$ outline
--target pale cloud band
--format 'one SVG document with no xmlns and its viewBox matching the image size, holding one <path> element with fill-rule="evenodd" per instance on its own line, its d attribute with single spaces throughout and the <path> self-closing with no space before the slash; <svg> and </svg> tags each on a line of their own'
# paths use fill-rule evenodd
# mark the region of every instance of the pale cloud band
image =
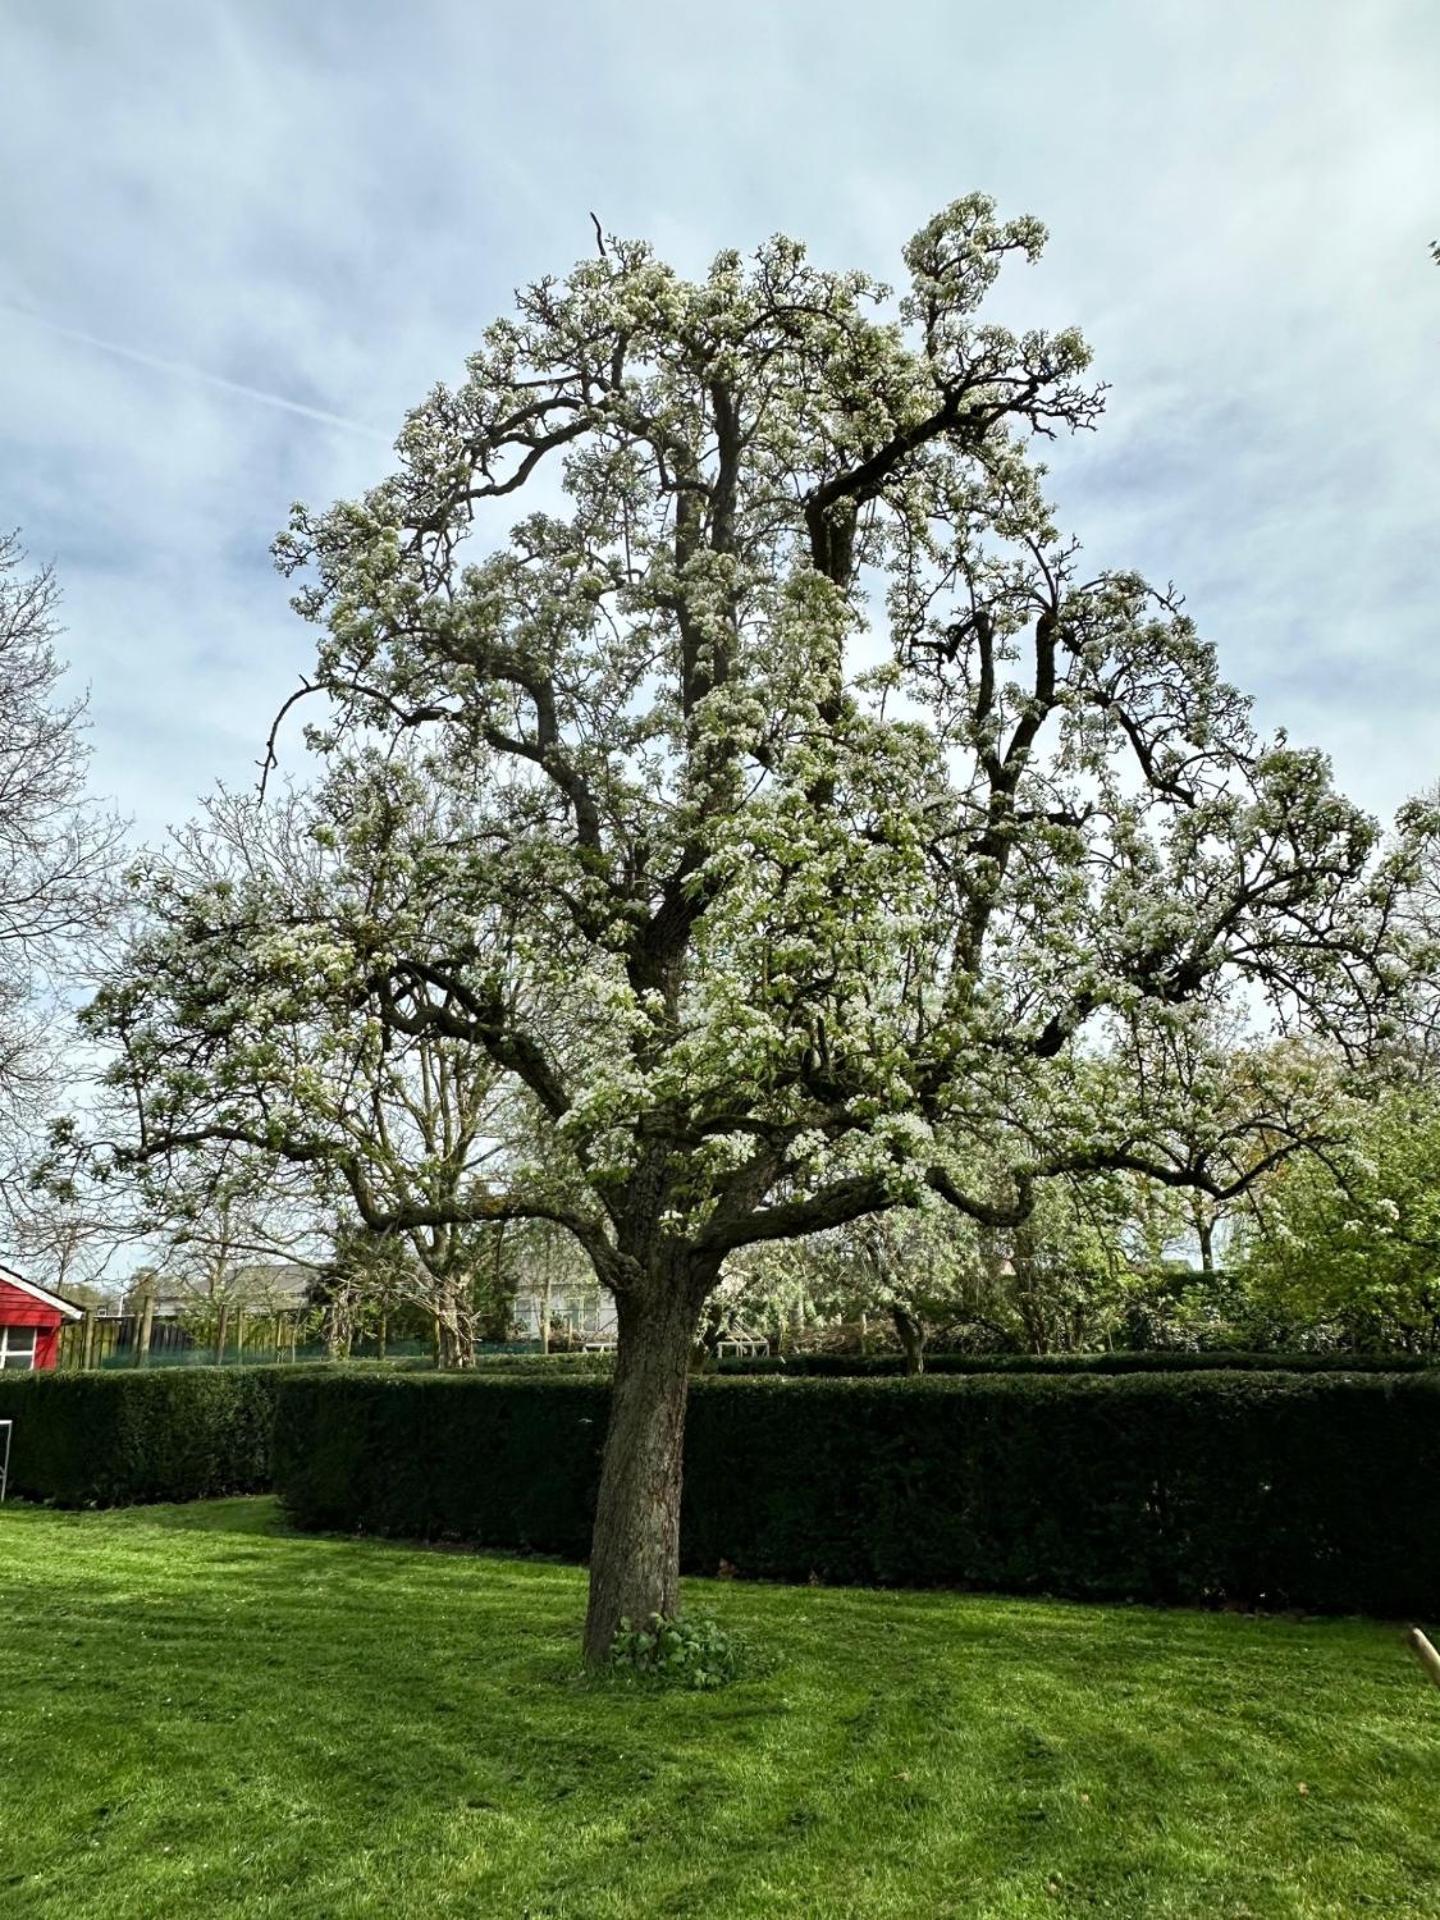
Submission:
<svg viewBox="0 0 1440 1920">
<path fill-rule="evenodd" d="M 9 0 L 0 102 L 0 162 L 12 183 L 0 293 L 0 524 L 17 525 L 65 581 L 72 661 L 91 684 L 100 780 L 152 835 L 216 778 L 249 779 L 270 717 L 312 648 L 266 558 L 293 497 L 324 501 L 380 478 L 401 412 L 459 364 L 518 281 L 563 268 L 591 246 L 590 207 L 614 230 L 648 235 L 686 271 L 779 228 L 800 234 L 825 261 L 895 274 L 900 242 L 938 205 L 976 187 L 1050 225 L 1048 257 L 1002 291 L 1007 321 L 1084 328 L 1114 396 L 1099 436 L 1054 450 L 1054 491 L 1098 560 L 1177 580 L 1232 677 L 1257 693 L 1262 718 L 1331 750 L 1343 785 L 1380 810 L 1440 774 L 1440 669 L 1430 573 L 1440 541 L 1440 274 L 1428 256 L 1440 209 L 1440 7 L 1333 0 L 1192 3 L 928 0 L 739 0 L 725 10 L 638 0 L 491 6 L 136 0 L 123 8 Z"/>
</svg>

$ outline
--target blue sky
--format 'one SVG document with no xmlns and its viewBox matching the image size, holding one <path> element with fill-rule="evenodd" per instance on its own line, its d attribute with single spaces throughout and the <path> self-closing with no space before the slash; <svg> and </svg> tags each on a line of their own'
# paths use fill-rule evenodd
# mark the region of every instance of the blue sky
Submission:
<svg viewBox="0 0 1440 1920">
<path fill-rule="evenodd" d="M 1100 435 L 1057 449 L 1051 466 L 1062 517 L 1097 558 L 1174 580 L 1265 721 L 1328 749 L 1346 788 L 1378 811 L 1440 776 L 1440 651 L 1433 581 L 1440 540 L 1440 282 L 1427 245 L 1440 231 L 1440 5 L 1434 0 L 1089 0 L 885 0 L 473 4 L 339 0 L 4 0 L 0 159 L 8 186 L 0 261 L 0 520 L 60 570 L 74 672 L 91 687 L 97 785 L 153 837 L 216 778 L 249 779 L 271 716 L 313 648 L 266 553 L 294 497 L 322 503 L 380 477 L 402 412 L 459 364 L 517 282 L 564 268 L 592 245 L 588 211 L 698 271 L 717 248 L 790 230 L 827 263 L 896 276 L 900 244 L 934 209 L 974 188 L 1050 226 L 1046 260 L 1003 284 L 1002 316 L 1026 325 L 1080 324 L 1113 391 Z"/>
</svg>

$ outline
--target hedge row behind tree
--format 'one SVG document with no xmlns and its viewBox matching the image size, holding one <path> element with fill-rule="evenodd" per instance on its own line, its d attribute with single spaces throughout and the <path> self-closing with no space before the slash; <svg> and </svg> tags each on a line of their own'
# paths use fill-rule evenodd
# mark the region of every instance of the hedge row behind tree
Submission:
<svg viewBox="0 0 1440 1920">
<path fill-rule="evenodd" d="M 1440 1367 L 1440 1355 L 1313 1352 L 1125 1350 L 1096 1353 L 1015 1354 L 1011 1353 L 936 1353 L 925 1357 L 927 1375 L 1182 1373 L 1223 1371 L 1321 1373 L 1417 1372 Z M 851 1378 L 885 1378 L 905 1375 L 904 1355 L 893 1352 L 868 1354 L 817 1352 L 780 1355 L 722 1357 L 712 1370 L 726 1377 Z M 477 1356 L 477 1371 L 509 1377 L 563 1378 L 610 1377 L 614 1364 L 613 1355 L 591 1352 L 544 1356 L 537 1354 Z"/>
<path fill-rule="evenodd" d="M 1284 1375 L 1253 1372 L 1108 1377 L 1028 1376 L 903 1381 L 710 1379 L 691 1388 L 682 1557 L 689 1571 L 715 1573 L 725 1561 L 743 1575 L 885 1585 L 937 1585 L 1187 1604 L 1235 1604 L 1422 1616 L 1440 1610 L 1440 1381 L 1429 1375 Z M 365 1531 L 583 1558 L 590 1538 L 610 1389 L 603 1381 L 413 1375 L 388 1379 L 337 1374 L 284 1377 L 277 1392 L 276 1483 L 292 1519 L 306 1528 Z"/>
<path fill-rule="evenodd" d="M 1160 1349 L 1090 1353 L 1015 1354 L 1005 1353 L 939 1353 L 925 1356 L 927 1374 L 1056 1373 L 1060 1374 L 1181 1373 L 1202 1371 L 1329 1372 L 1411 1372 L 1440 1366 L 1438 1355 L 1323 1352 L 1184 1351 Z M 871 1354 L 801 1353 L 787 1356 L 725 1357 L 717 1365 L 721 1374 L 829 1378 L 871 1378 L 897 1376 L 906 1372 L 902 1353 Z"/>
<path fill-rule="evenodd" d="M 11 1493 L 64 1506 L 104 1506 L 194 1499 L 268 1489 L 277 1368 L 235 1367 L 35 1374 L 0 1376 L 0 1418 L 14 1420 L 10 1483 Z"/>
</svg>

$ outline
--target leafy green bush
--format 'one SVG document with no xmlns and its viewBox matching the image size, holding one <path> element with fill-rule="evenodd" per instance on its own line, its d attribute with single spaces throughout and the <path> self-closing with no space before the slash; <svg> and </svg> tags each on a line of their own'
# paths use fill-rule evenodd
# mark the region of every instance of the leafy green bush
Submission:
<svg viewBox="0 0 1440 1920">
<path fill-rule="evenodd" d="M 1203 1372 L 1117 1375 L 1021 1375 L 905 1380 L 702 1379 L 690 1391 L 681 1553 L 687 1570 L 845 1583 L 933 1585 L 1196 1604 L 1231 1603 L 1425 1617 L 1440 1609 L 1440 1374 Z M 335 1373 L 281 1377 L 277 1397 L 275 1482 L 294 1520 L 304 1526 L 466 1542 L 584 1559 L 588 1549 L 609 1393 L 605 1381 L 432 1375 L 365 1377 Z"/>
<path fill-rule="evenodd" d="M 10 1489 L 15 1494 L 64 1506 L 105 1506 L 156 1501 L 180 1501 L 268 1488 L 275 1382 L 284 1368 L 232 1367 L 0 1375 L 0 1418 L 14 1420 Z"/>
<path fill-rule="evenodd" d="M 656 1613 L 639 1629 L 623 1619 L 610 1649 L 611 1670 L 659 1685 L 701 1691 L 716 1690 L 735 1680 L 739 1665 L 739 1651 L 736 1643 L 715 1620 L 704 1618 L 673 1618 Z"/>
</svg>

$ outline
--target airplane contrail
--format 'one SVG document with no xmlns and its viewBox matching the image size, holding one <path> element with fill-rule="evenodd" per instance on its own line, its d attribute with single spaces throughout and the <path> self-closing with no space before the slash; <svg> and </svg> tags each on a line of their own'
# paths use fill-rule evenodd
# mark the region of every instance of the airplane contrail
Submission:
<svg viewBox="0 0 1440 1920">
<path fill-rule="evenodd" d="M 280 395 L 217 375 L 183 362 L 163 358 L 55 321 L 22 307 L 0 300 L 0 312 L 31 322 L 47 331 L 160 372 L 177 375 L 251 401 L 324 424 L 386 441 L 391 437 L 373 426 Z"/>
</svg>

